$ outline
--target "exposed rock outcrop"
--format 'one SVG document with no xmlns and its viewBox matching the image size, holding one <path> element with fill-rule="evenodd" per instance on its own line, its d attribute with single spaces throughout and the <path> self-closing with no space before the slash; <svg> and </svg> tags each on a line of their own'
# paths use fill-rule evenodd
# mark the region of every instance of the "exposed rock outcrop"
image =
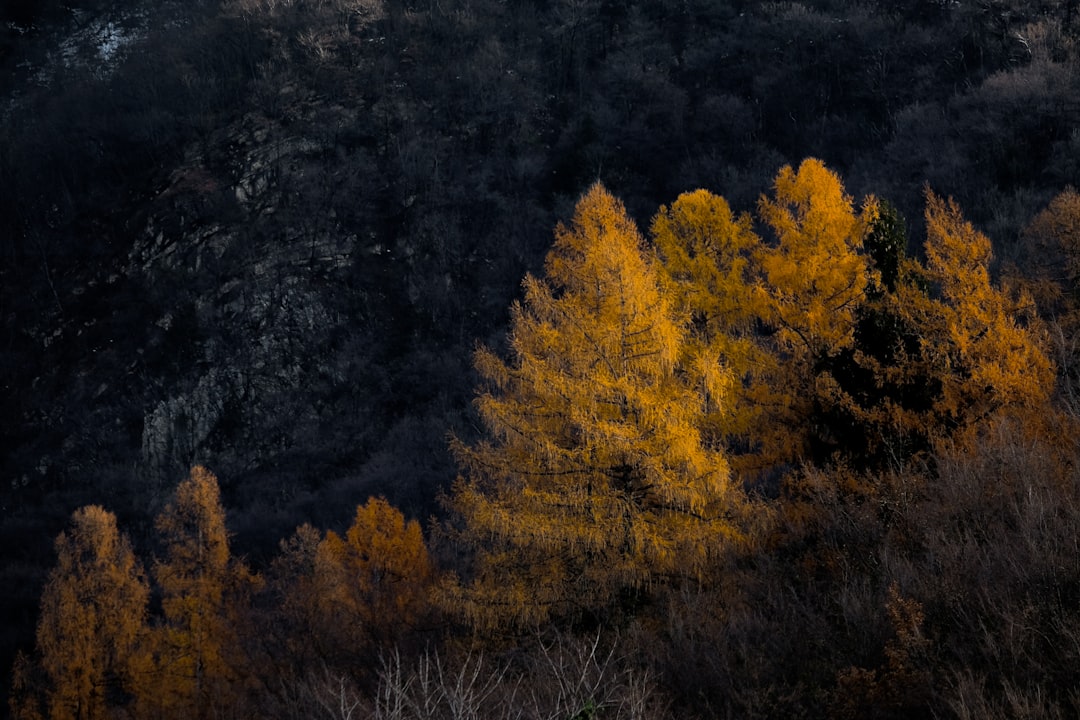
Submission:
<svg viewBox="0 0 1080 720">
<path fill-rule="evenodd" d="M 193 463 L 212 463 L 239 470 L 253 467 L 296 445 L 294 434 L 319 414 L 320 391 L 339 393 L 346 374 L 333 346 L 349 324 L 341 309 L 346 304 L 357 236 L 336 225 L 332 207 L 324 218 L 291 212 L 289 193 L 303 184 L 315 158 L 334 153 L 336 148 L 305 137 L 292 137 L 267 119 L 248 115 L 235 127 L 222 130 L 215 146 L 229 149 L 222 166 L 211 172 L 196 158 L 173 173 L 171 185 L 162 192 L 141 236 L 131 249 L 127 273 L 148 285 L 172 285 L 166 297 L 191 307 L 190 345 L 178 348 L 187 355 L 164 398 L 148 401 L 144 409 L 140 470 L 149 479 L 166 486 Z M 284 406 L 295 415 L 291 429 L 272 416 Z M 227 205 L 229 222 L 203 215 L 210 207 L 218 214 Z M 171 330 L 172 312 L 167 310 L 160 324 Z"/>
</svg>

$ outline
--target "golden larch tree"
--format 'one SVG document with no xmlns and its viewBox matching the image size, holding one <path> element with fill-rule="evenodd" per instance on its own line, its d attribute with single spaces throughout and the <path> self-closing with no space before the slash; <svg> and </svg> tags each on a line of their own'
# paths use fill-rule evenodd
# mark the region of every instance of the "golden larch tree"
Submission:
<svg viewBox="0 0 1080 720">
<path fill-rule="evenodd" d="M 864 202 L 862 212 L 857 212 L 839 177 L 815 158 L 804 159 L 797 171 L 786 165 L 776 176 L 772 197 L 762 196 L 758 204 L 759 217 L 771 230 L 776 243 L 762 246 L 756 257 L 762 277 L 760 291 L 765 309 L 761 319 L 771 330 L 768 343 L 782 370 L 772 379 L 772 392 L 763 395 L 763 408 L 771 419 L 761 426 L 762 438 L 774 462 L 804 457 L 810 442 L 831 431 L 817 419 L 831 406 L 843 401 L 841 387 L 827 369 L 831 359 L 853 347 L 858 313 L 875 273 L 862 251 L 863 237 L 877 213 L 877 202 L 871 197 Z"/>
<path fill-rule="evenodd" d="M 651 224 L 651 238 L 661 261 L 658 269 L 670 288 L 673 304 L 691 313 L 692 339 L 708 344 L 715 339 L 749 334 L 761 312 L 753 286 L 751 256 L 759 249 L 760 240 L 753 230 L 750 215 L 735 216 L 725 199 L 706 190 L 699 189 L 679 196 L 670 207 L 662 205 Z"/>
<path fill-rule="evenodd" d="M 508 360 L 485 347 L 476 352 L 475 367 L 485 383 L 475 403 L 487 435 L 474 445 L 453 442 L 465 474 L 455 485 L 448 503 L 462 523 L 460 540 L 475 550 L 475 568 L 465 584 L 447 590 L 453 605 L 478 627 L 525 626 L 548 619 L 600 618 L 619 609 L 620 603 L 659 583 L 701 575 L 737 530 L 732 518 L 738 504 L 724 456 L 703 443 L 698 427 L 710 406 L 724 403 L 729 381 L 716 357 L 687 357 L 685 326 L 662 288 L 639 232 L 619 201 L 597 183 L 580 200 L 570 226 L 558 225 L 555 243 L 546 260 L 544 278 L 525 277 L 523 302 L 513 305 Z"/>
<path fill-rule="evenodd" d="M 919 282 L 900 286 L 897 296 L 898 309 L 921 334 L 917 371 L 940 382 L 941 389 L 932 411 L 923 418 L 928 436 L 956 435 L 976 426 L 982 420 L 1000 412 L 1025 415 L 1046 407 L 1054 386 L 1055 370 L 1045 351 L 1030 297 L 1014 297 L 991 283 L 990 270 L 992 251 L 990 240 L 965 220 L 955 201 L 943 199 L 928 190 L 926 212 L 927 235 L 924 266 L 915 266 L 911 273 Z"/>
<path fill-rule="evenodd" d="M 231 655 L 237 651 L 239 603 L 257 582 L 242 564 L 232 558 L 217 478 L 206 468 L 197 465 L 177 488 L 174 499 L 157 518 L 156 525 L 165 547 L 165 557 L 154 565 L 154 576 L 161 591 L 164 622 L 158 630 L 155 651 L 158 675 L 156 687 L 141 698 L 148 713 L 201 718 L 210 716 L 214 708 L 228 702 L 236 674 Z"/>
<path fill-rule="evenodd" d="M 141 565 L 134 554 L 127 538 L 118 531 L 115 516 L 98 505 L 78 509 L 72 516 L 70 528 L 58 536 L 55 544 L 58 560 L 47 581 L 42 598 L 37 634 L 38 660 L 45 676 L 47 717 L 57 720 L 90 720 L 109 717 L 117 710 L 116 703 L 125 704 L 137 681 L 140 646 L 146 634 L 149 590 Z M 30 715 L 31 705 L 25 704 L 22 711 Z"/>
<path fill-rule="evenodd" d="M 876 201 L 868 199 L 861 214 L 856 213 L 852 198 L 846 194 L 840 178 L 817 159 L 807 158 L 795 172 L 789 165 L 782 168 L 775 179 L 773 197 L 762 196 L 758 207 L 759 215 L 775 235 L 776 245 L 762 249 L 759 259 L 766 282 L 764 290 L 768 298 L 769 318 L 777 327 L 777 338 L 783 349 L 797 359 L 820 358 L 852 345 L 857 306 L 864 300 L 869 273 L 866 259 L 862 253 L 862 239 L 868 225 L 876 213 Z"/>
<path fill-rule="evenodd" d="M 745 214 L 736 217 L 724 198 L 701 189 L 680 195 L 670 207 L 662 206 L 651 224 L 651 237 L 659 258 L 658 270 L 677 313 L 691 318 L 690 332 L 683 346 L 689 356 L 716 356 L 733 381 L 724 406 L 712 408 L 702 428 L 707 438 L 726 447 L 734 470 L 754 470 L 767 463 L 761 452 L 762 409 L 783 402 L 774 396 L 770 379 L 777 375 L 779 358 L 759 341 L 758 325 L 768 308 L 761 293 L 756 289 L 759 270 L 754 260 L 761 251 L 761 240 L 753 231 L 751 217 Z"/>
<path fill-rule="evenodd" d="M 403 514 L 382 498 L 372 498 L 357 508 L 353 523 L 343 537 L 330 530 L 318 545 L 312 560 L 310 588 L 314 596 L 307 598 L 293 597 L 293 603 L 311 605 L 309 616 L 313 632 L 326 660 L 353 665 L 358 673 L 375 667 L 378 654 L 389 650 L 421 620 L 428 606 L 428 593 L 433 574 L 433 566 L 418 522 L 405 520 Z"/>
</svg>

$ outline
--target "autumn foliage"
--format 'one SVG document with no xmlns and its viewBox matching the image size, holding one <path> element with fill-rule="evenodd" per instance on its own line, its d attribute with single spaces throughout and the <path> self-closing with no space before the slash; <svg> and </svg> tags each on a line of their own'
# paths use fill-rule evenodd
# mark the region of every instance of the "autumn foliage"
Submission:
<svg viewBox="0 0 1080 720">
<path fill-rule="evenodd" d="M 156 521 L 156 560 L 143 566 L 111 514 L 96 505 L 78 510 L 56 542 L 57 564 L 42 595 L 36 650 L 17 664 L 11 708 L 18 718 L 305 716 L 313 706 L 341 718 L 365 711 L 376 717 L 516 716 L 590 717 L 606 708 L 620 717 L 664 716 L 658 686 L 688 715 L 883 717 L 1053 716 L 1076 696 L 1061 692 L 1078 657 L 1080 564 L 1070 552 L 1080 525 L 1074 370 L 1066 373 L 1077 339 L 1075 193 L 1069 189 L 1034 219 L 1025 236 L 1063 259 L 1059 274 L 1030 263 L 996 279 L 991 240 L 965 219 L 957 203 L 926 189 L 924 248 L 913 249 L 896 208 L 871 196 L 856 202 L 824 163 L 810 159 L 781 170 L 753 214 L 736 214 L 723 197 L 698 189 L 659 209 L 645 238 L 620 201 L 598 183 L 586 190 L 568 223 L 559 225 L 541 276 L 526 276 L 504 345 L 475 350 L 477 433 L 449 441 L 461 469 L 428 533 L 381 497 L 359 504 L 347 530 L 300 526 L 260 576 L 233 554 L 217 480 L 206 468 L 194 467 Z"/>
<path fill-rule="evenodd" d="M 558 227 L 543 279 L 525 278 L 525 300 L 513 308 L 509 361 L 484 348 L 477 352 L 476 367 L 487 384 L 476 403 L 489 437 L 472 446 L 454 443 L 466 473 L 455 485 L 449 503 L 463 525 L 458 538 L 476 551 L 476 564 L 462 586 L 449 589 L 450 599 L 476 625 L 489 628 L 526 627 L 555 618 L 608 618 L 625 599 L 666 578 L 701 576 L 729 538 L 737 536 L 738 494 L 732 490 L 726 457 L 702 442 L 700 425 L 708 409 L 726 404 L 730 377 L 707 346 L 687 352 L 687 334 L 662 286 L 639 233 L 618 201 L 597 184 L 581 199 L 571 225 Z"/>
<path fill-rule="evenodd" d="M 285 624 L 284 647 L 288 653 L 306 664 L 331 661 L 361 674 L 376 663 L 377 658 L 424 623 L 434 569 L 418 522 L 408 521 L 383 498 L 372 498 L 356 509 L 354 521 L 343 537 L 332 530 L 324 535 L 310 526 L 301 526 L 292 538 L 282 544 L 282 552 L 273 567 L 273 582 L 281 600 L 276 622 Z"/>
<path fill-rule="evenodd" d="M 88 506 L 73 513 L 70 528 L 56 538 L 57 562 L 44 591 L 37 633 L 37 656 L 45 679 L 41 707 L 25 703 L 21 708 L 31 718 L 43 709 L 45 717 L 77 720 L 109 717 L 110 698 L 136 690 L 140 677 L 140 656 L 146 637 L 146 620 L 149 589 L 145 575 L 126 537 L 118 531 L 115 516 L 98 506 Z M 33 671 L 25 661 L 19 670 L 25 675 L 18 682 L 29 682 Z"/>
</svg>

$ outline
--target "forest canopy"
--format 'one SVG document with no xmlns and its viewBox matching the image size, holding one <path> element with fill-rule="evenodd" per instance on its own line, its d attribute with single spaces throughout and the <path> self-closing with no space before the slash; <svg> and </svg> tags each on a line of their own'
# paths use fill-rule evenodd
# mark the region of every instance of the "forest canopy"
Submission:
<svg viewBox="0 0 1080 720">
<path fill-rule="evenodd" d="M 1076 715 L 1076 688 L 1075 420 L 1080 410 L 1077 317 L 1080 82 L 1076 0 L 925 1 L 473 0 L 14 0 L 0 3 L 0 411 L 0 685 L 18 715 L 446 716 L 470 707 L 483 717 L 1056 717 Z"/>
<path fill-rule="evenodd" d="M 926 190 L 926 245 L 920 258 L 904 254 L 903 225 L 891 204 L 868 196 L 857 212 L 838 175 L 813 158 L 781 169 L 754 216 L 734 217 L 725 199 L 697 189 L 658 209 L 648 237 L 642 235 L 620 201 L 598 182 L 581 197 L 568 224 L 558 224 L 542 277 L 526 276 L 503 350 L 477 349 L 479 440 L 450 439 L 461 472 L 426 534 L 382 497 L 359 505 L 347 533 L 301 525 L 262 574 L 231 554 L 217 478 L 202 466 L 193 469 L 155 520 L 159 551 L 152 563 L 139 560 L 113 514 L 96 505 L 81 508 L 55 542 L 58 560 L 42 595 L 35 651 L 17 659 L 10 707 L 16 718 L 90 718 L 124 712 L 161 717 L 292 716 L 308 704 L 391 717 L 442 717 L 457 707 L 498 707 L 497 717 L 603 712 L 617 717 L 708 716 L 721 708 L 770 716 L 780 708 L 841 717 L 963 715 L 972 704 L 994 717 L 1022 697 L 1049 717 L 1072 700 L 1062 681 L 1080 625 L 1071 594 L 1080 566 L 1057 542 L 1080 528 L 1075 448 L 1080 429 L 1061 388 L 1049 338 L 1073 327 L 1039 314 L 1023 283 L 990 278 L 991 242 L 966 221 L 957 203 Z M 972 627 L 1011 622 L 1030 612 L 1046 616 L 1048 645 L 1035 655 L 1029 638 L 971 640 Z M 1031 233 L 1055 234 L 1069 189 L 1032 223 Z M 1015 686 L 990 684 L 1004 652 Z M 775 647 L 810 633 L 821 645 Z M 532 673 L 531 662 L 547 663 L 548 675 Z"/>
</svg>

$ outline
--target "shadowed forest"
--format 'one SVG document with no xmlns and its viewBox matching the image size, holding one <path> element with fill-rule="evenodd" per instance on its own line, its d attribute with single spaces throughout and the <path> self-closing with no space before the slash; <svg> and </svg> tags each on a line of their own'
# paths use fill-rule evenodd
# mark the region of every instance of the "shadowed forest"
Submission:
<svg viewBox="0 0 1080 720">
<path fill-rule="evenodd" d="M 1080 712 L 1080 194 L 1080 19 L 1075 1 L 1021 2 L 454 0 L 411 5 L 389 0 L 210 0 L 176 3 L 8 2 L 0 12 L 0 507 L 3 688 L 13 718 L 672 718 L 1071 718 Z"/>
</svg>

